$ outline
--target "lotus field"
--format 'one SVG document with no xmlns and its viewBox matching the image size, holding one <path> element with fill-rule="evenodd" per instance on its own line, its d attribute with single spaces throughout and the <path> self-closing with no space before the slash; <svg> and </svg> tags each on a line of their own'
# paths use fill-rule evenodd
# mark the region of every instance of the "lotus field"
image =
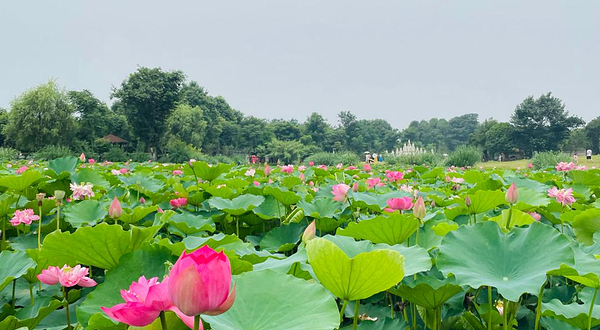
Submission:
<svg viewBox="0 0 600 330">
<path fill-rule="evenodd" d="M 51 161 L 3 164 L 0 170 L 0 214 L 2 235 L 0 259 L 0 329 L 212 329 L 216 330 L 447 329 L 600 329 L 600 200 L 600 170 L 564 165 L 537 171 L 530 169 L 517 171 L 471 168 L 392 167 L 383 165 L 366 165 L 328 167 L 316 164 L 278 166 L 221 164 L 213 165 L 193 160 L 185 164 L 133 163 L 101 163 L 72 156 Z"/>
</svg>

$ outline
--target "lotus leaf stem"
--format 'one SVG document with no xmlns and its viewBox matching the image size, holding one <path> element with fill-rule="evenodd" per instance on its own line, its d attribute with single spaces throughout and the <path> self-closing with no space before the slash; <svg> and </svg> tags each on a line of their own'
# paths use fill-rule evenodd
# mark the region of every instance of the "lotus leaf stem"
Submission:
<svg viewBox="0 0 600 330">
<path fill-rule="evenodd" d="M 588 330 L 591 330 L 592 320 L 592 315 L 593 309 L 596 299 L 599 288 L 597 287 L 596 286 L 594 293 L 592 300 L 591 299 L 590 306 L 588 316 Z"/>
<path fill-rule="evenodd" d="M 65 287 L 63 285 L 62 290 L 63 294 L 65 311 L 66 313 L 67 329 L 70 330 L 72 329 L 70 320 L 69 305 L 67 291 Z"/>
<path fill-rule="evenodd" d="M 343 301 L 340 311 L 340 325 L 343 322 L 344 312 L 346 308 L 348 302 L 347 300 L 343 300 Z"/>
<path fill-rule="evenodd" d="M 489 308 L 488 313 L 489 311 L 488 320 L 488 330 L 492 330 L 492 290 L 491 286 L 488 286 L 488 300 Z"/>
<path fill-rule="evenodd" d="M 360 304 L 360 299 L 359 299 L 355 301 L 355 306 L 353 318 L 353 330 L 357 330 L 358 323 L 358 319 L 359 315 L 358 316 Z"/>
<path fill-rule="evenodd" d="M 194 330 L 199 330 L 200 328 L 200 316 L 199 314 L 194 316 Z"/>
<path fill-rule="evenodd" d="M 161 323 L 162 330 L 167 330 L 168 327 L 167 324 L 165 313 L 164 311 L 161 311 L 159 315 L 159 316 Z"/>
<path fill-rule="evenodd" d="M 541 288 L 539 293 L 538 298 L 536 309 L 536 313 L 534 330 L 538 330 L 541 316 L 541 311 L 542 299 L 544 290 L 546 283 L 545 281 Z"/>
</svg>

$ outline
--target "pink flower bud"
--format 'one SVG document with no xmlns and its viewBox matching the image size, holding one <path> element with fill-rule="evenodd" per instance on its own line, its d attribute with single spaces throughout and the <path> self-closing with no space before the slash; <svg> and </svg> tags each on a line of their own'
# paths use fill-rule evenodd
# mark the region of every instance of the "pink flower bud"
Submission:
<svg viewBox="0 0 600 330">
<path fill-rule="evenodd" d="M 417 218 L 422 220 L 425 216 L 426 214 L 426 210 L 423 198 L 421 197 L 423 196 L 419 196 L 413 208 L 413 213 Z"/>
<path fill-rule="evenodd" d="M 507 191 L 505 196 L 505 200 L 509 203 L 513 204 L 517 202 L 518 196 L 518 192 L 515 183 L 512 183 Z"/>
<path fill-rule="evenodd" d="M 120 203 L 116 196 L 114 198 L 110 206 L 108 211 L 109 217 L 113 218 L 113 219 L 117 218 L 121 216 L 123 211 Z"/>
<path fill-rule="evenodd" d="M 315 238 L 316 234 L 316 224 L 314 220 L 313 220 L 305 230 L 302 236 L 302 242 L 306 243 L 307 242 L 312 239 Z"/>
</svg>

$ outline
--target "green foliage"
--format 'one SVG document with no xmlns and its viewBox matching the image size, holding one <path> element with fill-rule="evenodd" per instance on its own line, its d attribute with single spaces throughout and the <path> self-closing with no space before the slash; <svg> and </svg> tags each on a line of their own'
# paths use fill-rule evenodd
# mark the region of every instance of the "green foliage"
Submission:
<svg viewBox="0 0 600 330">
<path fill-rule="evenodd" d="M 0 147 L 0 162 L 10 161 L 15 160 L 17 159 L 20 153 L 18 150 L 8 147 Z"/>
<path fill-rule="evenodd" d="M 300 162 L 300 160 L 309 155 L 315 151 L 316 147 L 312 146 L 307 146 L 296 140 L 286 141 L 274 139 L 267 144 L 266 148 L 268 152 L 267 155 L 271 161 L 279 160 L 285 164 L 291 164 Z"/>
<path fill-rule="evenodd" d="M 46 83 L 25 92 L 11 102 L 11 110 L 8 115 L 8 122 L 3 129 L 3 133 L 8 141 L 18 149 L 29 152 L 38 150 L 47 145 L 58 145 L 69 146 L 76 129 L 76 123 L 73 116 L 74 110 L 68 99 L 66 92 L 53 81 Z"/>
<path fill-rule="evenodd" d="M 71 156 L 74 154 L 71 149 L 65 146 L 49 145 L 34 153 L 34 159 L 45 160 L 51 160 L 64 157 Z"/>
<path fill-rule="evenodd" d="M 519 148 L 528 155 L 532 155 L 534 151 L 539 151 L 558 150 L 561 143 L 568 138 L 570 130 L 579 126 L 583 125 L 584 121 L 577 117 L 569 115 L 562 100 L 549 93 L 541 95 L 537 100 L 532 95 L 517 106 L 511 118 L 511 123 L 514 128 L 514 140 Z"/>
<path fill-rule="evenodd" d="M 448 156 L 446 160 L 446 164 L 450 166 L 464 167 L 469 166 L 474 166 L 477 162 L 481 161 L 482 153 L 480 149 L 476 147 L 470 146 L 460 146 Z"/>
<path fill-rule="evenodd" d="M 304 164 L 312 161 L 317 165 L 324 165 L 333 166 L 341 163 L 342 164 L 348 165 L 352 164 L 357 165 L 360 161 L 360 157 L 356 154 L 352 152 L 347 151 L 345 152 L 340 152 L 334 153 L 322 152 L 314 154 L 304 159 Z"/>
<path fill-rule="evenodd" d="M 600 152 L 600 117 L 597 117 L 589 122 L 585 127 L 585 131 L 589 141 L 590 145 L 585 148 L 592 148 L 595 154 Z"/>
<path fill-rule="evenodd" d="M 550 167 L 554 167 L 557 163 L 562 162 L 570 162 L 573 158 L 569 155 L 564 153 L 553 151 L 548 151 L 544 152 L 538 152 L 534 154 L 531 160 L 532 164 L 536 170 L 543 169 Z"/>
<path fill-rule="evenodd" d="M 126 152 L 119 146 L 114 145 L 109 148 L 108 151 L 102 154 L 102 158 L 109 161 L 116 162 L 123 162 L 127 161 L 129 157 L 128 156 Z"/>
<path fill-rule="evenodd" d="M 198 149 L 201 148 L 204 137 L 207 124 L 203 117 L 202 109 L 198 106 L 192 107 L 186 104 L 179 104 L 167 119 L 166 128 L 163 139 L 167 145 L 173 139 L 182 141 Z"/>
<path fill-rule="evenodd" d="M 411 154 L 395 156 L 388 156 L 383 159 L 387 164 L 394 165 L 421 165 L 436 166 L 443 165 L 445 160 L 443 156 L 439 154 L 435 154 L 427 152 L 420 154 Z"/>
</svg>

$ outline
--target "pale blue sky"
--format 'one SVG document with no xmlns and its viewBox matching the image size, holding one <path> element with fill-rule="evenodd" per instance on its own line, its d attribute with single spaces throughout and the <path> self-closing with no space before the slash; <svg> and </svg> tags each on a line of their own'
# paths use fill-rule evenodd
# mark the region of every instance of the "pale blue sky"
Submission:
<svg viewBox="0 0 600 330">
<path fill-rule="evenodd" d="M 53 77 L 67 89 L 88 89 L 108 103 L 111 86 L 116 86 L 139 66 L 179 69 L 208 89 L 211 94 L 224 96 L 233 107 L 247 114 L 267 118 L 296 118 L 302 121 L 313 111 L 321 113 L 335 124 L 338 111 L 350 110 L 360 118 L 386 118 L 397 128 L 406 127 L 411 120 L 453 116 L 471 112 L 479 113 L 481 119 L 489 117 L 507 121 L 516 104 L 526 97 L 550 91 L 564 100 L 570 112 L 588 120 L 600 115 L 600 0 L 520 0 L 342 1 L 280 1 L 115 1 L 42 1 L 20 0 L 0 2 L 0 106 L 7 107 L 16 95 Z"/>
</svg>

